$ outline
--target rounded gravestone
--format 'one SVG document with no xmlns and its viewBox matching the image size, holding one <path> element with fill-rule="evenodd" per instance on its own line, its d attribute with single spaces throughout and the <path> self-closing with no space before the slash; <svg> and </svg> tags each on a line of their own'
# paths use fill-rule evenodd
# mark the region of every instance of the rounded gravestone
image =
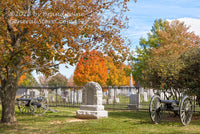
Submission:
<svg viewBox="0 0 200 134">
<path fill-rule="evenodd" d="M 82 105 L 80 106 L 80 110 L 77 110 L 76 115 L 77 118 L 88 119 L 92 119 L 107 118 L 108 116 L 108 112 L 104 110 L 104 106 L 102 104 L 102 89 L 100 85 L 98 83 L 94 82 L 88 82 L 84 87 L 82 93 Z"/>
</svg>

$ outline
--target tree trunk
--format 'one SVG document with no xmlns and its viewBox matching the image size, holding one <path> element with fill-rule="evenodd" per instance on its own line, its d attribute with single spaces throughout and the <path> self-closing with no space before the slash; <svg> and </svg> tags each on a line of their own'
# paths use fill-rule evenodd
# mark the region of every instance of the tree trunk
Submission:
<svg viewBox="0 0 200 134">
<path fill-rule="evenodd" d="M 16 92 L 18 88 L 18 82 L 16 78 L 12 77 L 5 81 L 6 80 L 3 80 L 1 81 L 2 85 L 0 92 L 0 94 L 2 105 L 2 112 L 1 123 L 7 124 L 10 125 L 18 122 L 17 121 L 17 120 L 15 116 L 15 100 Z"/>
</svg>

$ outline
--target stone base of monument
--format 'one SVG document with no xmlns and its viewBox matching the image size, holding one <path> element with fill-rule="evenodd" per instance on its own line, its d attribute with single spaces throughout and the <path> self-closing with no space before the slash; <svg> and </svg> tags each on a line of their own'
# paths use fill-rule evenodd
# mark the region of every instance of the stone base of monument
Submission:
<svg viewBox="0 0 200 134">
<path fill-rule="evenodd" d="M 108 116 L 108 112 L 104 110 L 104 106 L 102 105 L 81 105 L 80 108 L 80 110 L 77 110 L 76 113 L 76 117 L 80 119 L 94 119 L 107 118 Z"/>
<path fill-rule="evenodd" d="M 142 105 L 132 104 L 128 104 L 128 109 L 137 109 L 142 108 Z"/>
</svg>

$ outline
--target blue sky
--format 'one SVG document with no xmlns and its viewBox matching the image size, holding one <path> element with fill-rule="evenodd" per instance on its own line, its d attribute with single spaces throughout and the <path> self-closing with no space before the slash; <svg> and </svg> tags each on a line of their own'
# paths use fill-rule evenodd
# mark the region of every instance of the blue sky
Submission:
<svg viewBox="0 0 200 134">
<path fill-rule="evenodd" d="M 127 14 L 129 18 L 129 29 L 127 29 L 124 33 L 128 36 L 132 43 L 130 47 L 134 49 L 137 44 L 138 46 L 139 38 L 142 37 L 146 37 L 146 33 L 150 30 L 155 20 L 160 18 L 163 19 L 169 19 L 171 20 L 183 18 L 187 18 L 200 19 L 200 0 L 138 0 L 135 4 L 132 0 L 129 4 L 129 9 L 131 10 Z"/>
<path fill-rule="evenodd" d="M 137 45 L 139 45 L 139 39 L 142 37 L 146 37 L 147 32 L 149 32 L 153 24 L 155 19 L 159 19 L 160 18 L 164 20 L 167 19 L 169 20 L 180 19 L 186 23 L 186 24 L 191 25 L 192 29 L 198 31 L 196 32 L 200 31 L 200 0 L 138 0 L 136 4 L 133 0 L 131 0 L 128 4 L 130 11 L 126 13 L 129 19 L 129 28 L 123 31 L 123 35 L 127 37 L 131 40 L 131 44 L 130 48 L 134 50 Z M 70 66 L 66 70 L 65 65 L 60 65 L 60 72 L 68 78 L 73 74 L 75 67 Z"/>
</svg>

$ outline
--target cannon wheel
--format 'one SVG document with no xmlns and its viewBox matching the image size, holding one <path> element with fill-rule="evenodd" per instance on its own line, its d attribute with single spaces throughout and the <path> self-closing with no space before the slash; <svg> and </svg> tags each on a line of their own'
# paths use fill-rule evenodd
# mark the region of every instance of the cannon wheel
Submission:
<svg viewBox="0 0 200 134">
<path fill-rule="evenodd" d="M 149 111 L 151 120 L 156 124 L 160 122 L 162 117 L 162 111 L 161 106 L 162 108 L 161 101 L 161 100 L 159 96 L 155 95 L 151 98 L 151 99 L 149 107 Z"/>
<path fill-rule="evenodd" d="M 28 114 L 32 112 L 32 111 L 29 106 L 30 102 L 31 101 L 17 101 L 18 108 L 20 112 L 24 114 Z M 29 95 L 24 95 L 19 98 L 31 98 L 31 96 Z"/>
<path fill-rule="evenodd" d="M 34 115 L 35 115 L 39 116 L 45 114 L 48 109 L 48 102 L 47 98 L 43 97 L 45 96 L 38 95 L 40 96 L 33 97 L 33 98 L 30 103 L 30 108 L 33 114 Z"/>
<path fill-rule="evenodd" d="M 184 96 L 182 100 L 181 101 L 181 102 L 179 110 L 180 115 L 180 119 L 183 125 L 188 125 L 190 123 L 192 116 L 193 112 L 192 101 L 191 100 L 188 96 Z"/>
</svg>

